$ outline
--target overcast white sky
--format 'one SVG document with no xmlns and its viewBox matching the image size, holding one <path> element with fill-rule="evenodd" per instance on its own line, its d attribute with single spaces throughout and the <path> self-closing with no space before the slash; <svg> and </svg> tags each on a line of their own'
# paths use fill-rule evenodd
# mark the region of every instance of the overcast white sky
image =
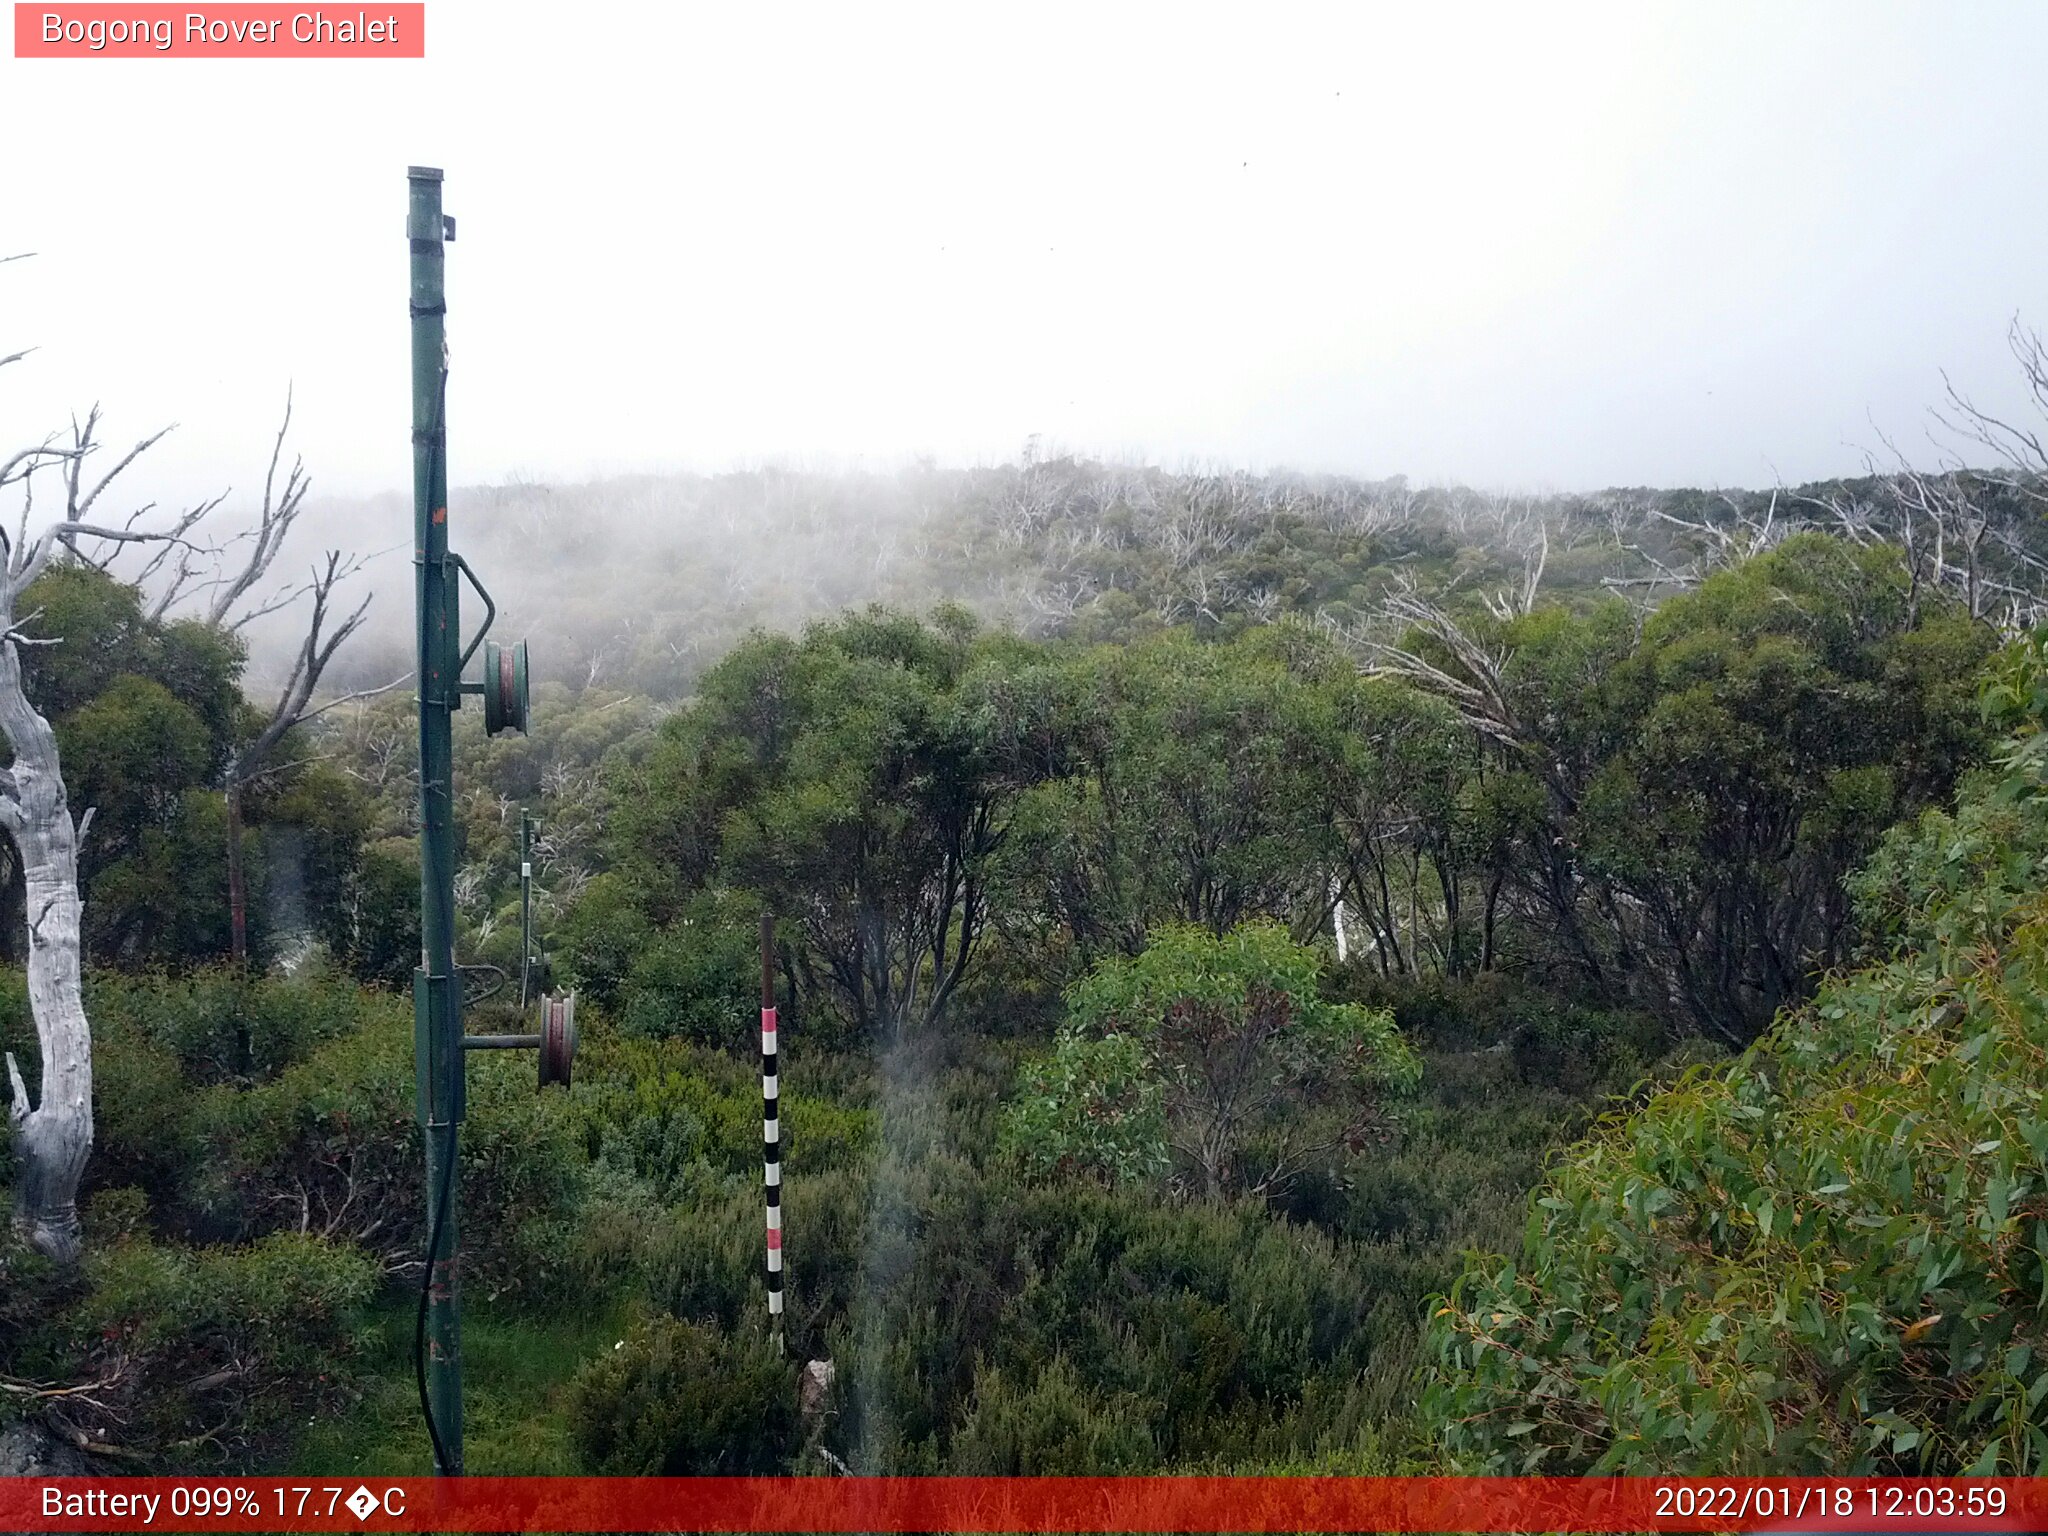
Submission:
<svg viewBox="0 0 2048 1536">
<path fill-rule="evenodd" d="M 0 248 L 40 254 L 0 269 L 0 352 L 38 343 L 32 362 L 0 372 L 0 442 L 34 437 L 99 398 L 118 437 L 176 419 L 151 481 L 171 493 L 254 477 L 288 379 L 297 381 L 299 445 L 328 490 L 371 491 L 408 483 L 405 166 L 441 164 L 460 239 L 450 252 L 451 464 L 457 482 L 781 460 L 1003 459 L 1031 433 L 1074 450 L 1550 488 L 1643 483 L 1759 484 L 1854 469 L 1880 427 L 1917 441 L 1942 368 L 1990 404 L 2014 398 L 2004 330 L 2014 311 L 2048 326 L 2048 208 L 2038 164 L 2048 133 L 2048 5 L 2008 4 L 1248 5 L 529 4 L 508 0 L 429 0 L 426 61 L 0 61 Z"/>
</svg>

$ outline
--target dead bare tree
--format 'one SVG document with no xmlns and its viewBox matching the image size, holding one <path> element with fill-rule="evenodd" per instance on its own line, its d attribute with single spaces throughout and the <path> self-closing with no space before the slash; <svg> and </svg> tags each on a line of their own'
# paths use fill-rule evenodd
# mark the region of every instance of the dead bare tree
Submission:
<svg viewBox="0 0 2048 1536">
<path fill-rule="evenodd" d="M 93 1141 L 91 1036 L 81 993 L 81 901 L 77 875 L 77 853 L 93 815 L 90 808 L 74 823 L 67 798 L 55 732 L 27 697 L 21 664 L 23 646 L 61 644 L 61 637 L 31 636 L 22 628 L 36 616 L 19 612 L 23 595 L 59 553 L 75 550 L 79 540 L 182 545 L 192 522 L 180 519 L 174 532 L 137 528 L 138 515 L 119 528 L 86 523 L 82 514 L 162 433 L 146 438 L 83 492 L 82 465 L 95 452 L 96 410 L 75 427 L 68 447 L 49 439 L 0 460 L 0 488 L 19 487 L 21 512 L 12 535 L 0 526 L 0 725 L 13 759 L 0 773 L 0 820 L 20 859 L 26 891 L 27 981 L 38 1046 L 39 1085 L 33 1102 L 14 1054 L 7 1055 L 16 1164 L 14 1225 L 35 1249 L 63 1263 L 76 1261 L 82 1240 L 75 1198 Z M 67 489 L 63 515 L 31 535 L 37 476 L 54 470 Z"/>
<path fill-rule="evenodd" d="M 1415 648 L 1363 632 L 1346 636 L 1359 650 L 1362 669 L 1369 675 L 1398 676 L 1448 700 L 1476 732 L 1505 746 L 1526 752 L 1533 743 L 1510 698 L 1504 675 L 1506 650 L 1478 639 L 1439 602 L 1421 593 L 1412 575 L 1402 571 L 1382 599 L 1383 623 L 1415 634 L 1443 652 L 1442 664 Z"/>
<path fill-rule="evenodd" d="M 313 701 L 323 674 L 339 647 L 361 626 L 371 599 L 367 593 L 345 617 L 334 622 L 332 604 L 336 586 L 357 568 L 361 562 L 330 550 L 298 593 L 311 595 L 310 614 L 305 634 L 275 705 L 258 733 L 231 758 L 225 773 L 232 956 L 237 963 L 247 959 L 247 911 L 243 840 L 244 793 L 265 771 L 270 756 L 289 731 L 337 706 L 386 692 L 405 679 L 351 693 L 315 706 Z"/>
<path fill-rule="evenodd" d="M 1486 595 L 1482 600 L 1493 615 L 1503 622 L 1527 615 L 1533 611 L 1549 553 L 1549 534 L 1547 524 L 1540 509 L 1533 509 L 1517 521 L 1513 543 L 1522 546 L 1523 577 L 1516 586 Z M 1504 523 L 1502 531 L 1505 536 L 1508 530 Z"/>
<path fill-rule="evenodd" d="M 1933 412 L 1938 423 L 1958 437 L 1973 441 L 1990 450 L 2004 470 L 2000 482 L 2035 504 L 2048 505 L 2048 442 L 2044 442 L 2042 426 L 2009 422 L 1975 405 L 1943 374 L 1948 405 Z M 2023 325 L 2016 315 L 2009 324 L 2007 339 L 2035 411 L 2048 423 L 2048 346 L 2038 329 Z"/>
<path fill-rule="evenodd" d="M 1930 411 L 1935 467 L 1925 468 L 1880 429 L 1874 429 L 1884 452 L 1865 454 L 1868 484 L 1837 484 L 1809 492 L 1775 491 L 1762 513 L 1724 493 L 1729 518 L 1683 516 L 1655 507 L 1626 516 L 1617 505 L 1607 508 L 1615 546 L 1648 568 L 1647 573 L 1609 576 L 1602 583 L 1612 589 L 1683 590 L 1697 585 L 1714 571 L 1776 546 L 1796 533 L 1817 529 L 1860 545 L 1897 545 L 1908 576 L 1908 622 L 1916 618 L 1924 595 L 1937 591 L 1960 604 L 1971 617 L 2010 633 L 2028 630 L 2048 619 L 2048 539 L 2040 533 L 2039 510 L 2048 507 L 2048 430 L 1984 410 L 1943 375 L 1947 403 Z M 2048 422 L 2048 342 L 2014 318 L 2007 339 L 2033 407 Z M 1630 535 L 1652 520 L 1677 530 L 1682 557 L 1653 551 Z M 1967 458 L 1983 459 L 1983 449 L 1992 457 L 1988 467 L 1967 467 Z"/>
<path fill-rule="evenodd" d="M 321 680 L 337 649 L 361 626 L 370 600 L 367 595 L 346 616 L 337 618 L 336 589 L 362 568 L 367 557 L 328 551 L 303 582 L 288 582 L 264 596 L 250 596 L 268 578 L 304 508 L 311 482 L 297 454 L 287 470 L 282 460 L 292 420 L 293 401 L 290 389 L 268 463 L 255 523 L 218 545 L 201 548 L 183 541 L 183 536 L 226 501 L 226 492 L 183 514 L 172 529 L 181 541 L 175 567 L 160 552 L 132 578 L 138 586 L 157 585 L 149 613 L 160 620 L 190 602 L 206 623 L 236 633 L 258 620 L 309 600 L 308 624 L 276 701 L 252 738 L 233 754 L 224 770 L 231 951 L 237 963 L 248 954 L 244 826 L 245 794 L 270 768 L 270 759 L 287 733 L 336 705 L 387 691 L 405 679 L 314 705 Z"/>
<path fill-rule="evenodd" d="M 2039 533 L 2036 505 L 2048 503 L 2037 473 L 2026 470 L 2017 450 L 2006 472 L 1966 470 L 1937 439 L 1946 462 L 1936 469 L 1921 469 L 1892 439 L 1879 432 L 1889 462 L 1866 456 L 1873 483 L 1867 491 L 1840 486 L 1795 498 L 1818 514 L 1815 525 L 1857 544 L 1888 542 L 1900 548 L 1908 575 L 1909 619 L 1917 616 L 1924 592 L 1938 590 L 1961 604 L 1969 616 L 2011 634 L 2027 631 L 2048 618 L 2048 544 Z M 1935 421 L 1955 434 L 1954 418 L 1937 410 Z M 1965 435 L 1982 444 L 1994 435 L 1990 427 Z"/>
</svg>

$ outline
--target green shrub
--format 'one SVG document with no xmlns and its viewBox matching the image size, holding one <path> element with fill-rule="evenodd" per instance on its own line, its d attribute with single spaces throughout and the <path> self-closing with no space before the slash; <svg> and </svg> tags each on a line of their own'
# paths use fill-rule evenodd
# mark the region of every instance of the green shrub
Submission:
<svg viewBox="0 0 2048 1536">
<path fill-rule="evenodd" d="M 998 1171 L 941 1155 L 913 1166 L 884 1162 L 858 1228 L 839 1235 L 853 1245 L 836 1260 L 855 1275 L 843 1321 L 827 1330 L 840 1372 L 840 1414 L 829 1431 L 836 1450 L 863 1471 L 934 1471 L 948 1469 L 986 1371 L 1002 1373 L 1004 1403 L 1063 1359 L 1090 1403 L 1111 1404 L 1144 1434 L 1118 1441 L 1118 1465 L 1147 1445 L 1146 1466 L 1173 1466 L 1245 1453 L 1278 1440 L 1310 1382 L 1349 1380 L 1370 1362 L 1370 1284 L 1342 1250 L 1322 1235 L 1275 1221 L 1257 1204 L 1164 1204 L 1145 1191 L 1120 1192 L 1091 1185 L 1019 1186 Z M 999 1457 L 1013 1406 L 991 1407 L 977 1456 Z"/>
<path fill-rule="evenodd" d="M 973 1400 L 954 1442 L 949 1470 L 962 1475 L 1023 1476 L 1093 1476 L 1125 1474 L 1156 1466 L 1157 1455 L 1146 1427 L 1148 1405 L 1121 1397 L 1109 1400 L 1090 1390 L 1063 1356 L 1058 1356 L 1027 1382 L 1019 1382 L 994 1366 L 977 1373 Z"/>
<path fill-rule="evenodd" d="M 647 937 L 634 953 L 618 998 L 619 1017 L 624 1031 L 652 1038 L 674 1037 L 746 1054 L 758 1048 L 759 989 L 758 902 L 707 891 L 689 899 L 675 923 Z"/>
<path fill-rule="evenodd" d="M 642 1178 L 665 1199 L 708 1174 L 760 1174 L 762 1141 L 762 1104 L 758 1057 L 748 1062 L 680 1040 L 617 1039 L 591 1041 L 587 1063 L 581 1062 L 571 1107 L 590 1155 Z M 793 1174 L 808 1175 L 850 1165 L 862 1158 L 872 1139 L 872 1113 L 804 1091 L 805 1068 L 792 1063 L 784 1069 L 779 1104 L 786 1167 Z"/>
<path fill-rule="evenodd" d="M 281 1206 L 272 1218 L 222 1223 L 212 1194 L 221 1184 L 219 1135 L 224 1124 L 249 1128 L 285 1096 L 273 1090 L 277 1079 L 322 1052 L 350 1053 L 348 1042 L 373 1031 L 410 1033 L 410 1011 L 390 997 L 364 991 L 351 980 L 315 975 L 286 979 L 260 976 L 223 967 L 172 977 L 93 971 L 87 977 L 86 1004 L 94 1041 L 95 1143 L 84 1190 L 138 1187 L 167 1229 L 188 1236 L 249 1236 L 285 1222 Z M 12 970 L 0 973 L 0 1044 L 17 1053 L 32 1083 L 37 1058 L 22 974 Z M 410 1103 L 410 1047 L 400 1063 L 407 1080 L 386 1079 L 380 1087 Z M 231 1190 L 236 1205 L 296 1190 L 290 1182 L 283 1189 Z M 297 1082 L 316 1089 L 331 1067 L 300 1072 Z M 316 1197 L 323 1176 L 317 1158 L 303 1166 Z M 241 1110 L 225 1108 L 255 1084 L 258 1097 Z M 226 1148 L 230 1166 L 245 1169 L 248 1161 Z M 275 1138 L 276 1126 L 257 1129 L 258 1139 Z"/>
<path fill-rule="evenodd" d="M 415 837 L 388 837 L 364 845 L 340 902 L 322 910 L 322 936 L 330 953 L 342 960 L 353 975 L 367 983 L 408 991 L 420 956 L 420 874 L 418 844 Z"/>
<path fill-rule="evenodd" d="M 618 1007 L 635 958 L 643 949 L 652 927 L 623 876 L 609 869 L 593 876 L 573 905 L 568 908 L 555 929 L 560 966 L 582 995 L 608 1011 Z"/>
<path fill-rule="evenodd" d="M 204 1087 L 223 1082 L 268 1080 L 327 1042 L 353 1033 L 373 1020 L 390 1016 L 388 1000 L 364 992 L 350 982 L 319 975 L 283 979 L 222 966 L 179 977 L 132 976 L 103 971 L 92 974 L 85 999 L 95 1030 L 123 1043 L 136 1039 L 170 1052 L 187 1084 Z"/>
<path fill-rule="evenodd" d="M 1421 1068 L 1388 1013 L 1320 996 L 1321 958 L 1274 923 L 1253 920 L 1220 935 L 1190 924 L 1160 928 L 1137 958 L 1107 957 L 1069 991 L 1069 1014 L 1048 1060 L 1028 1066 L 1002 1140 L 1027 1169 L 1039 1175 L 1085 1171 L 1115 1182 L 1142 1182 L 1172 1170 L 1183 1186 L 1210 1196 L 1277 1193 L 1337 1148 L 1355 1145 L 1377 1118 L 1378 1101 L 1411 1090 Z"/>
<path fill-rule="evenodd" d="M 279 1233 L 248 1246 L 185 1248 L 129 1238 L 88 1256 L 89 1290 L 63 1321 L 75 1351 L 110 1382 L 99 1396 L 117 1420 L 119 1438 L 159 1452 L 170 1464 L 187 1465 L 203 1458 L 245 1463 L 251 1457 L 282 1445 L 305 1415 L 340 1400 L 362 1340 L 365 1310 L 377 1268 L 355 1248 L 296 1233 Z"/>
<path fill-rule="evenodd" d="M 568 1407 L 578 1456 L 589 1472 L 622 1475 L 761 1475 L 787 1472 L 798 1438 L 795 1364 L 779 1355 L 763 1330 L 736 1335 L 668 1318 L 654 1318 L 636 1326 L 614 1351 L 600 1355 L 577 1374 Z"/>
<path fill-rule="evenodd" d="M 1172 1167 L 1162 1089 L 1139 1039 L 1119 1032 L 1096 1038 L 1068 1032 L 1050 1056 L 1025 1066 L 1016 1101 L 1001 1124 L 998 1147 L 1021 1167 L 1040 1176 L 1081 1174 L 1112 1184 L 1150 1184 L 1166 1176 Z"/>
<path fill-rule="evenodd" d="M 200 1095 L 193 1111 L 207 1147 L 191 1196 L 201 1228 L 239 1238 L 293 1227 L 355 1244 L 393 1264 L 415 1259 L 426 1239 L 422 1151 L 416 1115 L 410 1009 L 391 998 L 375 1025 L 331 1042 L 272 1081 L 250 1089 L 219 1086 Z M 462 1128 L 462 1191 L 466 1275 L 483 1294 L 539 1297 L 558 1277 L 518 1235 L 521 1227 L 571 1210 L 584 1172 L 574 1108 L 560 1092 L 537 1093 L 528 1053 L 481 1053 L 468 1061 L 467 1115 Z"/>
<path fill-rule="evenodd" d="M 1524 1083 L 1582 1092 L 1597 1086 L 1622 1087 L 1656 1060 L 1668 1045 L 1665 1030 L 1654 1017 L 1639 1011 L 1600 1007 L 1546 990 L 1521 977 L 1494 970 L 1465 978 L 1383 976 L 1356 960 L 1332 974 L 1330 989 L 1337 997 L 1390 1011 L 1403 1035 L 1422 1048 L 1449 1055 L 1496 1051 L 1509 1055 Z"/>
</svg>

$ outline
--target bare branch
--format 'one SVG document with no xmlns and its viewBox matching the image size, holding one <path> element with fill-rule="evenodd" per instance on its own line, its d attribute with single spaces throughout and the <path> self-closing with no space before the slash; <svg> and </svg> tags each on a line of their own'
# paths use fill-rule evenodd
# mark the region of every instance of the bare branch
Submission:
<svg viewBox="0 0 2048 1536">
<path fill-rule="evenodd" d="M 52 447 L 53 439 L 46 439 L 42 444 L 20 450 L 0 465 L 0 486 L 26 479 L 45 461 L 69 459 L 75 456 L 74 451 Z"/>
<path fill-rule="evenodd" d="M 308 722 L 334 709 L 359 701 L 383 695 L 411 681 L 415 674 L 408 672 L 385 684 L 352 692 L 338 697 L 307 711 L 300 716 L 300 723 Z"/>
<path fill-rule="evenodd" d="M 329 606 L 335 587 L 358 567 L 360 562 L 345 558 L 340 551 L 329 551 L 323 567 L 315 567 L 305 590 L 312 592 L 313 604 L 305 637 L 269 719 L 251 743 L 239 753 L 230 770 L 230 782 L 243 783 L 291 728 L 334 705 L 310 709 L 310 700 L 335 652 L 361 625 L 372 597 L 367 593 L 350 614 L 328 632 Z"/>
<path fill-rule="evenodd" d="M 291 527 L 301 513 L 310 484 L 300 460 L 295 459 L 280 489 L 276 481 L 292 414 L 292 390 L 288 387 L 285 409 L 265 477 L 263 499 L 249 557 L 240 570 L 224 575 L 215 585 L 207 616 L 214 623 L 224 623 L 243 595 L 269 572 Z"/>
<path fill-rule="evenodd" d="M 1509 700 L 1504 675 L 1506 656 L 1478 641 L 1437 602 L 1421 595 L 1405 572 L 1399 584 L 1387 594 L 1383 604 L 1385 615 L 1441 645 L 1456 670 L 1441 665 L 1404 646 L 1368 637 L 1359 637 L 1367 674 L 1404 677 L 1449 700 L 1473 728 L 1506 745 L 1527 749 L 1531 744 L 1520 717 Z"/>
<path fill-rule="evenodd" d="M 100 496 L 117 477 L 145 452 L 176 427 L 174 422 L 138 442 L 81 497 L 79 491 L 83 462 L 98 446 L 93 440 L 93 433 L 99 419 L 100 407 L 95 403 L 82 427 L 74 420 L 74 452 L 68 457 L 66 522 L 81 523 Z"/>
<path fill-rule="evenodd" d="M 70 545 L 76 537 L 84 536 L 124 543 L 149 543 L 170 542 L 194 549 L 198 548 L 170 532 L 106 528 L 87 524 L 64 522 L 48 527 L 28 550 L 17 552 L 17 567 L 9 573 L 9 582 L 16 596 L 41 573 L 59 543 Z"/>
</svg>

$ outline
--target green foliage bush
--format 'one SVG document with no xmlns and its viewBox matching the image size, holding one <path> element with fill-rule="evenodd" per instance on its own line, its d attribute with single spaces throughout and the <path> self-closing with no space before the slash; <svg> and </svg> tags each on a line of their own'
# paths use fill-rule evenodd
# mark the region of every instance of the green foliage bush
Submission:
<svg viewBox="0 0 2048 1536">
<path fill-rule="evenodd" d="M 151 1231 L 188 1241 L 248 1242 L 277 1232 L 304 1232 L 357 1246 L 384 1264 L 414 1259 L 425 1237 L 410 1002 L 316 973 L 285 979 L 221 969 L 168 978 L 94 973 L 86 995 L 95 1038 L 96 1143 L 86 1192 L 134 1188 L 146 1203 Z M 586 1118 L 569 1094 L 537 1094 L 531 1055 L 487 1052 L 470 1060 L 463 1177 L 468 1272 L 479 1294 L 538 1300 L 569 1280 L 574 1253 L 558 1241 L 587 1175 Z M 34 1062 L 33 1033 L 20 972 L 0 973 L 0 1044 Z M 816 1141 L 821 1151 L 839 1144 L 841 1124 L 825 1112 Z M 758 1163 L 758 1080 L 751 1107 L 754 1157 Z"/>
<path fill-rule="evenodd" d="M 568 1404 L 577 1452 L 588 1472 L 617 1475 L 766 1475 L 787 1472 L 797 1441 L 796 1365 L 776 1352 L 764 1329 L 737 1335 L 658 1316 L 637 1325 L 613 1351 L 598 1355 L 575 1379 Z"/>
<path fill-rule="evenodd" d="M 608 871 L 596 874 L 561 926 L 559 937 L 563 946 L 565 978 L 603 1008 L 614 1011 L 619 1005 L 627 979 L 648 940 L 650 927 L 633 888 L 621 873 Z"/>
<path fill-rule="evenodd" d="M 1163 1088 L 1143 1041 L 1134 1035 L 1114 1032 L 1097 1038 L 1071 1030 L 1062 1032 L 1050 1056 L 1026 1065 L 1017 1099 L 1002 1122 L 999 1147 L 1021 1166 L 1041 1176 L 1083 1174 L 1112 1183 L 1147 1184 L 1164 1178 L 1173 1168 Z"/>
<path fill-rule="evenodd" d="M 1669 1029 L 1647 1011 L 1590 1004 L 1550 991 L 1511 973 L 1492 971 L 1461 978 L 1441 976 L 1391 977 L 1381 975 L 1366 962 L 1356 961 L 1332 973 L 1328 986 L 1333 996 L 1390 1011 L 1402 1035 L 1422 1048 L 1449 1058 L 1484 1053 L 1507 1057 L 1523 1082 L 1532 1086 L 1560 1086 L 1573 1093 L 1623 1089 L 1666 1054 L 1671 1044 Z"/>
<path fill-rule="evenodd" d="M 343 900 L 326 909 L 320 932 L 331 953 L 343 962 L 357 979 L 396 990 L 409 989 L 411 976 L 419 961 L 419 909 L 420 879 L 417 840 L 413 837 L 392 837 L 370 843 L 362 848 L 357 868 L 347 882 Z"/>
<path fill-rule="evenodd" d="M 102 1399 L 126 1421 L 122 1432 L 163 1451 L 180 1468 L 207 1461 L 239 1463 L 286 1446 L 306 1414 L 334 1406 L 343 1396 L 361 1338 L 376 1265 L 351 1246 L 297 1233 L 279 1233 L 247 1246 L 178 1247 L 131 1236 L 101 1249 L 88 1260 L 89 1290 L 62 1321 L 76 1351 L 110 1379 Z"/>
<path fill-rule="evenodd" d="M 270 978 L 227 966 L 167 977 L 96 971 L 87 985 L 87 1009 L 95 1029 L 108 1037 L 110 1055 L 141 1042 L 170 1052 L 185 1083 L 197 1087 L 269 1080 L 330 1042 L 377 1025 L 388 1025 L 393 1015 L 388 1002 L 329 977 L 313 973 L 295 978 Z"/>
<path fill-rule="evenodd" d="M 1066 1420 L 1080 1434 L 1112 1406 L 1133 1430 L 1098 1452 L 1121 1467 L 1184 1465 L 1303 1444 L 1296 1414 L 1308 1394 L 1336 1389 L 1369 1364 L 1375 1335 L 1364 1325 L 1375 1303 L 1368 1279 L 1330 1239 L 1270 1220 L 1257 1205 L 1162 1205 L 1146 1194 L 1079 1185 L 1030 1188 L 974 1172 L 956 1158 L 883 1167 L 854 1252 L 839 1260 L 859 1269 L 853 1309 L 833 1331 L 842 1391 L 830 1439 L 859 1470 L 914 1471 L 978 1466 L 1019 1455 L 1032 1419 Z M 1071 1371 L 1076 1391 L 1017 1402 L 1019 1391 L 1056 1368 Z M 971 1450 L 960 1442 L 979 1396 L 984 1415 Z M 992 1370 L 1002 1381 L 981 1391 Z"/>
<path fill-rule="evenodd" d="M 1110 1400 L 1089 1388 L 1064 1356 L 1058 1356 L 1028 1381 L 1020 1382 L 996 1366 L 977 1372 L 973 1398 L 955 1441 L 949 1469 L 960 1475 L 1009 1476 L 1110 1476 L 1141 1471 L 1157 1465 L 1157 1453 L 1147 1429 L 1147 1405 L 1124 1393 Z"/>
<path fill-rule="evenodd" d="M 415 1109 L 410 1009 L 391 999 L 381 1026 L 340 1038 L 263 1086 L 210 1089 L 194 1106 L 208 1155 L 192 1176 L 191 1197 L 209 1229 L 245 1235 L 296 1227 L 355 1243 L 388 1261 L 413 1258 L 425 1242 L 420 1141 Z M 478 1293 L 526 1299 L 549 1297 L 560 1277 L 544 1252 L 534 1253 L 518 1241 L 524 1227 L 568 1211 L 578 1194 L 583 1161 L 575 1110 L 560 1093 L 536 1094 L 531 1056 L 487 1052 L 469 1062 L 462 1154 L 466 1273 Z"/>
<path fill-rule="evenodd" d="M 1153 1178 L 1171 1168 L 1204 1194 L 1280 1191 L 1310 1163 L 1361 1135 L 1379 1094 L 1412 1090 L 1421 1067 L 1387 1014 L 1320 996 L 1321 958 L 1272 922 L 1244 922 L 1221 936 L 1189 924 L 1160 929 L 1137 958 L 1107 957 L 1070 990 L 1069 1013 L 1049 1060 L 1030 1066 L 1003 1134 L 1005 1148 L 1037 1173 L 1085 1171 L 1116 1181 Z"/>
<path fill-rule="evenodd" d="M 669 1198 L 698 1173 L 761 1175 L 762 1109 L 759 1058 L 747 1061 L 679 1039 L 594 1039 L 567 1108 L 584 1138 L 588 1154 L 645 1180 L 662 1198 Z M 860 1160 L 872 1137 L 872 1117 L 867 1111 L 807 1092 L 805 1066 L 785 1071 L 779 1101 L 786 1164 L 791 1173 L 813 1174 L 851 1165 Z"/>
<path fill-rule="evenodd" d="M 1562 1164 L 1532 1207 L 1520 1259 L 1475 1266 L 1437 1307 L 1429 1340 L 1433 1374 L 1425 1404 L 1455 1462 L 1485 1471 L 2039 1473 L 2048 1456 L 2048 1119 L 2043 1112 L 2048 976 L 2048 738 L 2034 716 L 2004 756 L 2003 775 L 1974 784 L 1954 814 L 1930 813 L 1892 835 L 1857 884 L 1890 958 L 1826 982 L 1817 998 L 1729 1068 L 1696 1069 L 1634 1116 L 1616 1118 Z M 2011 715 L 2040 692 L 2038 642 L 1991 704 Z"/>
<path fill-rule="evenodd" d="M 758 903 L 726 893 L 704 892 L 686 902 L 672 925 L 642 939 L 619 990 L 618 1017 L 625 1032 L 656 1038 L 672 1036 L 727 1049 L 758 1050 L 759 966 Z"/>
</svg>

